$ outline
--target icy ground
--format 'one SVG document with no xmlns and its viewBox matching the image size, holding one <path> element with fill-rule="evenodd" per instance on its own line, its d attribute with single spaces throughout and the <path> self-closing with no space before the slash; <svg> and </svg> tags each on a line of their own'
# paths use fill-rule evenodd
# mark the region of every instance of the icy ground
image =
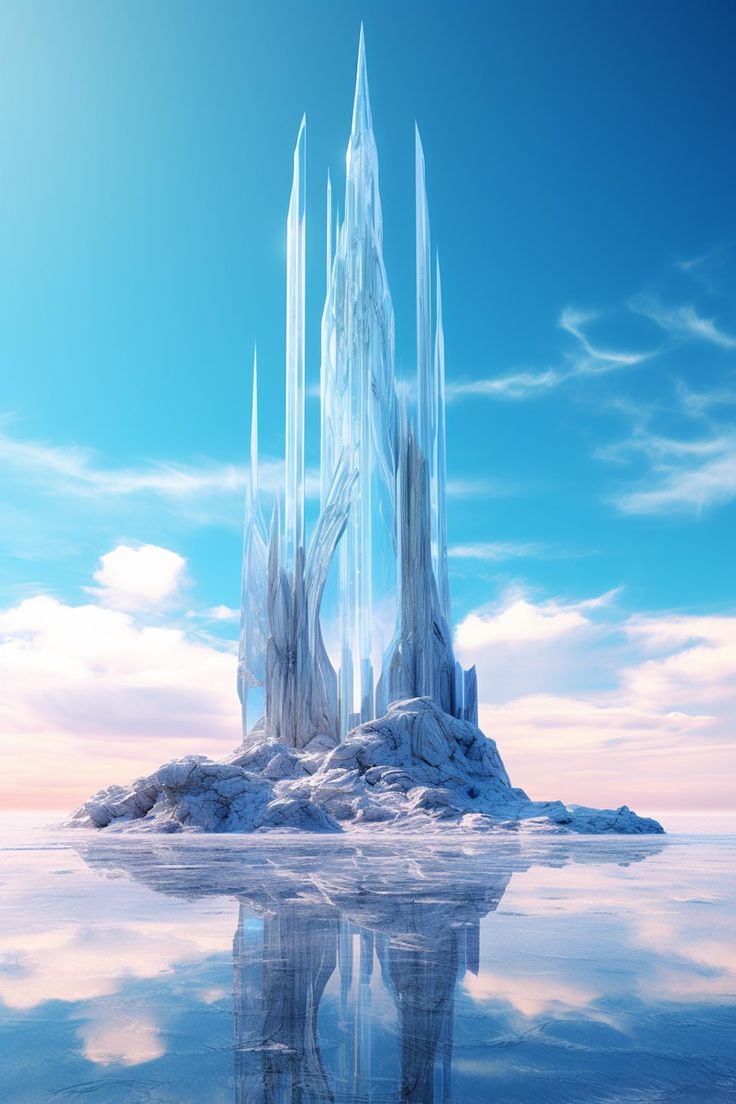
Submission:
<svg viewBox="0 0 736 1104">
<path fill-rule="evenodd" d="M 696 819 L 664 836 L 588 836 L 535 832 L 447 833 L 441 821 L 421 833 L 360 828 L 338 834 L 272 832 L 251 836 L 182 832 L 171 835 L 53 829 L 0 814 L 0 1100 L 5 1104 L 211 1104 L 259 1104 L 298 1097 L 309 1104 L 371 1102 L 502 1104 L 714 1104 L 736 1099 L 736 963 L 733 952 L 736 846 L 733 821 L 714 837 L 708 815 Z"/>
<path fill-rule="evenodd" d="M 639 816 L 624 805 L 614 810 L 598 810 L 556 801 L 532 802 L 523 790 L 512 786 L 494 741 L 472 724 L 444 714 L 429 698 L 417 698 L 392 704 L 386 716 L 357 727 L 336 747 L 318 736 L 302 750 L 266 741 L 251 743 L 219 763 L 196 755 L 173 761 L 127 786 L 112 786 L 95 794 L 70 816 L 67 826 L 163 831 L 248 832 L 288 828 L 316 832 L 337 832 L 359 825 L 425 827 L 432 823 L 474 830 L 518 827 L 558 832 L 648 834 L 664 831 L 657 821 Z"/>
</svg>

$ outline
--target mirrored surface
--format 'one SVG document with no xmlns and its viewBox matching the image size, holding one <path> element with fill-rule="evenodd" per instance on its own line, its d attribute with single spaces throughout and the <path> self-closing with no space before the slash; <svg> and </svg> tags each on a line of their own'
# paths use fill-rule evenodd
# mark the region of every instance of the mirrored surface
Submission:
<svg viewBox="0 0 736 1104">
<path fill-rule="evenodd" d="M 0 1100 L 27 1104 L 49 1099 L 138 1104 L 384 1102 L 722 1101 L 736 1096 L 736 950 L 733 935 L 735 837 L 678 835 L 653 839 L 404 837 L 400 838 L 128 838 L 53 831 L 18 823 L 3 830 L 0 858 Z"/>
</svg>

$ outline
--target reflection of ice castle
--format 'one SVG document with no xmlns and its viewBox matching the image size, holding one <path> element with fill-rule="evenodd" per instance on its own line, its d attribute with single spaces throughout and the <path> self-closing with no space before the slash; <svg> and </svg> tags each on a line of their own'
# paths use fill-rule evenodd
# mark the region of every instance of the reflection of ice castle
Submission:
<svg viewBox="0 0 736 1104">
<path fill-rule="evenodd" d="M 513 832 L 492 841 L 465 837 L 453 842 L 428 842 L 407 860 L 405 841 L 383 837 L 364 842 L 297 836 L 279 840 L 198 840 L 152 834 L 131 841 L 129 837 L 85 836 L 76 849 L 92 870 L 104 876 L 127 877 L 154 892 L 189 902 L 208 899 L 239 901 L 239 916 L 233 942 L 235 1104 L 377 1104 L 381 1101 L 449 1104 L 452 1098 L 453 1048 L 459 1043 L 468 1055 L 468 1029 L 454 1024 L 458 979 L 485 969 L 485 982 L 491 985 L 500 945 L 482 921 L 497 909 L 513 876 L 536 866 L 563 868 L 569 863 L 632 865 L 660 853 L 662 845 L 651 837 L 622 841 L 575 840 L 560 835 L 532 842 Z M 213 1084 L 211 1099 L 226 1099 Z"/>
<path fill-rule="evenodd" d="M 449 900 L 416 901 L 388 895 L 378 913 L 373 900 L 363 916 L 360 900 L 349 903 L 345 909 L 320 902 L 271 902 L 261 918 L 253 916 L 252 907 L 242 901 L 233 947 L 236 1104 L 300 1099 L 315 1104 L 389 1099 L 428 1104 L 436 1099 L 446 1104 L 451 1101 L 454 1002 L 456 981 L 468 972 L 479 973 L 480 920 L 497 907 L 512 874 L 491 876 L 488 887 L 449 892 Z M 395 1055 L 382 1046 L 380 1056 L 372 1053 L 378 1019 L 370 1004 L 386 994 L 394 1008 Z M 331 984 L 336 1023 L 326 1031 L 331 1037 L 329 1070 L 323 1058 L 318 1018 L 327 986 Z"/>
<path fill-rule="evenodd" d="M 280 867 L 278 877 L 267 880 L 262 871 L 252 882 L 246 874 L 233 950 L 236 1104 L 298 1100 L 315 1104 L 358 1104 L 372 1100 L 449 1104 L 452 1098 L 452 1068 L 456 982 L 466 974 L 480 971 L 480 920 L 497 909 L 520 858 L 512 849 L 497 870 L 484 859 L 467 869 L 453 856 L 435 854 L 409 872 L 397 854 L 378 850 L 371 871 L 362 869 L 367 856 L 358 849 L 351 861 L 335 855 L 337 868 L 316 851 L 308 862 L 296 857 L 297 881 Z M 313 884 L 309 864 L 316 861 L 318 873 Z"/>
<path fill-rule="evenodd" d="M 245 526 L 238 681 L 245 737 L 255 718 L 247 717 L 249 690 L 265 690 L 265 714 L 257 727 L 282 743 L 302 747 L 317 734 L 336 740 L 357 724 L 384 713 L 391 701 L 428 695 L 448 714 L 477 721 L 475 670 L 462 671 L 453 654 L 447 556 L 444 354 L 439 263 L 434 282 L 434 336 L 432 313 L 432 267 L 422 145 L 416 130 L 416 278 L 417 334 L 416 425 L 411 423 L 404 394 L 396 391 L 393 310 L 384 263 L 377 155 L 372 125 L 362 28 L 351 131 L 347 150 L 344 216 L 333 225 L 331 185 L 327 183 L 327 289 L 322 319 L 320 516 L 307 544 L 304 525 L 305 327 L 305 182 L 306 120 L 302 121 L 295 150 L 293 180 L 287 225 L 286 398 L 286 475 L 283 514 L 277 501 L 268 534 L 258 499 L 257 391 L 254 367 L 250 473 Z M 322 638 L 320 607 L 330 565 L 336 551 L 339 645 L 335 671 Z"/>
</svg>

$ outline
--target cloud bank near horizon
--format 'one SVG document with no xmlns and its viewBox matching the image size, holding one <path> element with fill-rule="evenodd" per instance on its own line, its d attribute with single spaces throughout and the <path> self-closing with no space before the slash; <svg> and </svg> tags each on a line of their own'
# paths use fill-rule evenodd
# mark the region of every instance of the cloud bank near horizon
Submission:
<svg viewBox="0 0 736 1104">
<path fill-rule="evenodd" d="M 728 808 L 732 798 L 729 780 L 736 765 L 730 722 L 736 707 L 736 617 L 628 613 L 622 608 L 620 591 L 571 600 L 535 598 L 516 586 L 494 604 L 469 612 L 456 627 L 456 648 L 463 663 L 478 666 L 481 728 L 496 740 L 514 780 L 533 796 L 607 806 L 628 803 L 642 812 L 671 808 Z M 102 555 L 87 601 L 75 605 L 45 594 L 34 595 L 0 612 L 0 681 L 7 687 L 0 722 L 7 764 L 2 783 L 2 807 L 70 809 L 98 788 L 148 773 L 168 759 L 191 753 L 220 757 L 239 743 L 239 712 L 235 688 L 236 657 L 233 643 L 206 631 L 229 618 L 212 610 L 188 611 L 181 585 L 187 561 L 172 549 L 120 546 Z"/>
</svg>

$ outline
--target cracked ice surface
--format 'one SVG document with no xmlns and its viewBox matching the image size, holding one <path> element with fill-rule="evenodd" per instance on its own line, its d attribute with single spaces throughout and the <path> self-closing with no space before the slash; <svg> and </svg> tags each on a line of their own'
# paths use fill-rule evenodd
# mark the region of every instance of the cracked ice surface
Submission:
<svg viewBox="0 0 736 1104">
<path fill-rule="evenodd" d="M 405 828 L 453 827 L 471 830 L 518 828 L 556 832 L 646 834 L 663 832 L 656 820 L 640 817 L 625 806 L 612 810 L 599 810 L 556 802 L 532 802 L 523 790 L 512 786 L 495 743 L 471 723 L 446 715 L 428 698 L 418 698 L 392 704 L 384 717 L 356 727 L 337 748 L 319 735 L 300 749 L 263 739 L 233 753 L 226 762 L 215 763 L 202 757 L 188 757 L 167 764 L 146 778 L 100 791 L 76 810 L 67 822 L 68 826 L 162 831 L 251 832 L 281 828 L 317 832 L 337 832 L 366 824 Z"/>
</svg>

